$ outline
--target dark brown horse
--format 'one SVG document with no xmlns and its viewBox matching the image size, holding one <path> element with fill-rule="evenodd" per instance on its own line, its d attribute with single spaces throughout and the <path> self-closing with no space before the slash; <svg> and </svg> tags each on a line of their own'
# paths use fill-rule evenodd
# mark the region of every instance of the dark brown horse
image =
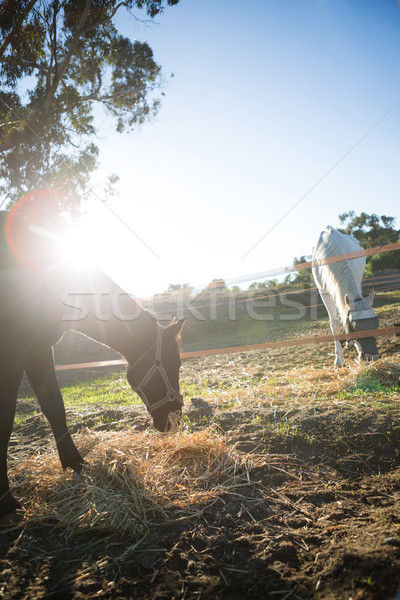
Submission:
<svg viewBox="0 0 400 600">
<path fill-rule="evenodd" d="M 61 263 L 57 255 L 55 242 L 38 227 L 34 227 L 17 213 L 0 212 L 0 485 L 0 520 L 12 516 L 21 506 L 10 492 L 7 474 L 7 451 L 15 414 L 17 395 L 24 371 L 36 395 L 42 411 L 50 423 L 56 442 L 62 467 L 80 472 L 84 462 L 68 431 L 63 400 L 56 378 L 52 348 L 68 329 L 76 330 L 122 354 L 129 363 L 127 375 L 130 385 L 141 397 L 152 416 L 155 427 L 161 431 L 168 430 L 170 414 L 181 414 L 183 399 L 179 391 L 179 377 L 180 359 L 179 339 L 183 319 L 162 328 L 153 316 L 130 297 L 99 269 L 72 269 Z"/>
</svg>

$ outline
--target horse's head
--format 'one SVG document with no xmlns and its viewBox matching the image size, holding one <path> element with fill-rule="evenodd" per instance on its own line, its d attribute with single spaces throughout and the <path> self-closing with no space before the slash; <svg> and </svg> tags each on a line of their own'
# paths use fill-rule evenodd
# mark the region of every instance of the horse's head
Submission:
<svg viewBox="0 0 400 600">
<path fill-rule="evenodd" d="M 367 298 L 357 298 L 352 301 L 346 293 L 345 301 L 348 308 L 346 322 L 346 333 L 368 331 L 373 330 L 378 328 L 379 322 L 378 318 L 372 307 L 374 293 L 372 292 Z M 379 354 L 375 337 L 360 337 L 353 342 L 358 350 L 359 358 L 370 362 L 379 359 Z"/>
<path fill-rule="evenodd" d="M 181 318 L 179 321 L 174 321 L 164 328 L 157 323 L 156 342 L 129 367 L 127 374 L 128 381 L 132 388 L 140 396 L 153 418 L 154 426 L 161 432 L 168 431 L 173 423 L 177 423 L 182 412 L 183 398 L 179 390 L 179 370 L 181 365 L 180 352 L 180 333 L 186 318 Z"/>
</svg>

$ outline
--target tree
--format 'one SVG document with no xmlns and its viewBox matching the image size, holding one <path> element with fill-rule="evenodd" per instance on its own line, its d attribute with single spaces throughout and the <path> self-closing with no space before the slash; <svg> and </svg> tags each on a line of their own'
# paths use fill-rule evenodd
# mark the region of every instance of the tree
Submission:
<svg viewBox="0 0 400 600">
<path fill-rule="evenodd" d="M 339 220 L 344 226 L 338 231 L 351 235 L 357 239 L 363 248 L 379 247 L 400 240 L 400 230 L 395 229 L 395 218 L 384 215 L 378 216 L 374 214 L 369 215 L 363 212 L 358 216 L 353 211 L 349 211 L 338 216 Z M 400 269 L 400 250 L 390 252 L 381 254 L 378 253 L 366 258 L 367 262 L 366 273 L 371 274 L 388 269 Z"/>
<path fill-rule="evenodd" d="M 189 283 L 183 283 L 181 284 L 169 284 L 168 289 L 167 287 L 167 292 L 174 292 L 183 290 L 187 290 L 190 286 L 189 287 Z"/>
<path fill-rule="evenodd" d="M 143 10 L 150 18 L 163 11 L 165 5 L 176 5 L 178 0 L 2 0 L 0 7 L 0 192 L 6 198 L 2 202 L 9 205 L 29 190 L 40 187 L 56 187 L 64 192 L 68 204 L 85 190 L 91 173 L 97 165 L 98 148 L 92 140 L 98 130 L 93 107 L 100 104 L 113 122 L 116 131 L 123 133 L 156 114 L 159 108 L 159 100 L 154 93 L 162 84 L 161 71 L 148 44 L 134 41 L 120 34 L 115 24 L 115 16 L 124 9 L 136 18 L 132 11 Z"/>
<path fill-rule="evenodd" d="M 312 274 L 311 269 L 302 269 L 285 277 L 285 284 L 293 284 L 301 287 L 305 289 L 309 288 L 314 286 L 314 282 Z M 303 263 L 311 261 L 311 256 L 304 256 L 304 255 L 299 258 L 295 257 L 293 260 L 293 265 L 297 265 Z"/>
<path fill-rule="evenodd" d="M 248 286 L 248 291 L 252 291 L 255 290 L 260 291 L 264 291 L 268 289 L 274 289 L 278 287 L 281 285 L 278 280 L 279 279 L 274 278 L 276 279 L 269 279 L 265 281 L 259 282 L 255 281 Z"/>
</svg>

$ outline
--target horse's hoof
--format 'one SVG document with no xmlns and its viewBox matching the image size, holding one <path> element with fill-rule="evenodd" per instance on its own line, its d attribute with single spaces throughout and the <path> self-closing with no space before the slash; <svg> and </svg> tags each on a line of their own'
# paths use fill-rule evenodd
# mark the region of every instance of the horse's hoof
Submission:
<svg viewBox="0 0 400 600">
<path fill-rule="evenodd" d="M 17 525 L 23 518 L 25 513 L 24 509 L 20 508 L 22 509 L 17 509 L 1 517 L 0 518 L 0 527 L 4 527 Z"/>
<path fill-rule="evenodd" d="M 379 354 L 369 354 L 365 353 L 363 356 L 363 359 L 367 361 L 368 363 L 372 363 L 375 362 L 380 359 L 380 358 Z"/>
<path fill-rule="evenodd" d="M 70 462 L 66 463 L 67 462 L 62 463 L 63 470 L 71 469 L 74 474 L 79 474 L 81 473 L 84 466 L 88 464 L 87 462 L 82 459 L 81 461 Z"/>
</svg>

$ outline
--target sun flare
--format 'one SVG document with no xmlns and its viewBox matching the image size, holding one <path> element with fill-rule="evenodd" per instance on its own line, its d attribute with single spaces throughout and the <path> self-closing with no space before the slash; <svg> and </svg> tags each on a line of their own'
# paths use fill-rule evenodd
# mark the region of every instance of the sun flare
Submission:
<svg viewBox="0 0 400 600">
<path fill-rule="evenodd" d="M 91 202 L 86 208 L 85 216 L 71 228 L 67 234 L 60 241 L 60 246 L 63 262 L 77 270 L 95 266 L 102 270 L 119 285 L 125 288 L 131 285 L 128 268 L 129 268 L 128 257 L 134 252 L 132 236 L 129 236 L 129 232 L 119 220 L 101 202 Z"/>
<path fill-rule="evenodd" d="M 67 265 L 76 269 L 98 264 L 99 256 L 96 237 L 93 231 L 83 222 L 72 229 L 59 240 L 59 247 L 62 260 Z"/>
<path fill-rule="evenodd" d="M 143 298 L 151 294 L 158 293 L 157 281 L 162 281 L 166 273 L 165 264 L 149 245 L 154 243 L 157 251 L 165 228 L 164 220 L 155 218 L 151 223 L 151 230 L 146 230 L 146 235 L 142 237 L 143 224 L 147 224 L 142 212 L 143 202 L 136 202 L 132 211 L 121 215 L 97 199 L 93 199 L 86 204 L 84 213 L 78 221 L 66 221 L 66 215 L 54 209 L 59 200 L 57 191 L 45 189 L 35 191 L 21 198 L 8 215 L 5 227 L 6 231 L 7 243 L 12 253 L 21 264 L 31 269 L 49 269 L 57 263 L 65 266 L 69 270 L 86 270 L 91 267 L 97 267 L 110 277 L 120 288 L 132 295 Z M 144 237 L 151 241 L 146 244 Z"/>
</svg>

